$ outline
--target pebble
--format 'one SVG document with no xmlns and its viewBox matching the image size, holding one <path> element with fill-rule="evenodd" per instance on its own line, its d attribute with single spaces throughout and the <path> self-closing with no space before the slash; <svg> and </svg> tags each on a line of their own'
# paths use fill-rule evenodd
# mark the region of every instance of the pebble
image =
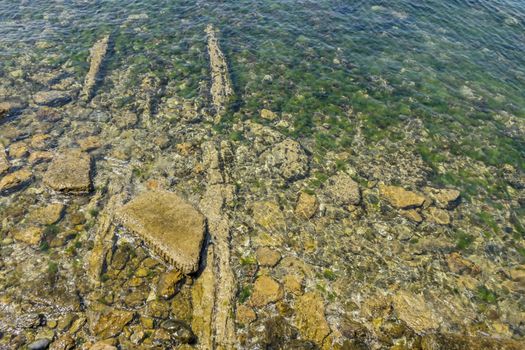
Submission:
<svg viewBox="0 0 525 350">
<path fill-rule="evenodd" d="M 68 93 L 61 91 L 52 90 L 50 91 L 43 91 L 36 93 L 33 97 L 35 103 L 39 105 L 46 106 L 57 107 L 62 106 L 71 101 L 71 97 Z"/>
<path fill-rule="evenodd" d="M 28 349 L 31 350 L 38 350 L 45 349 L 49 346 L 50 342 L 50 340 L 48 339 L 40 339 L 36 340 L 28 345 Z"/>
<path fill-rule="evenodd" d="M 188 344 L 194 342 L 195 336 L 193 332 L 189 326 L 182 321 L 174 320 L 167 320 L 162 322 L 160 326 L 164 329 L 170 332 L 171 338 L 179 342 L 184 344 Z"/>
</svg>

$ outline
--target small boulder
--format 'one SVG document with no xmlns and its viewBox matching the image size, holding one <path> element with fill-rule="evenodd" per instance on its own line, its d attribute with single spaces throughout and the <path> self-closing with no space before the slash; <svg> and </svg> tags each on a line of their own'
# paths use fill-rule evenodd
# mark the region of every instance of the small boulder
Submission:
<svg viewBox="0 0 525 350">
<path fill-rule="evenodd" d="M 90 136 L 85 138 L 78 141 L 79 148 L 83 151 L 91 151 L 101 147 L 103 145 L 102 144 L 99 137 L 95 136 Z"/>
<path fill-rule="evenodd" d="M 293 274 L 289 274 L 285 276 L 284 276 L 283 280 L 284 286 L 285 291 L 296 295 L 301 294 L 304 278 L 300 276 Z"/>
<path fill-rule="evenodd" d="M 273 147 L 260 156 L 269 172 L 279 175 L 287 181 L 292 181 L 306 177 L 309 170 L 309 159 L 305 151 L 299 143 L 290 139 L 286 139 Z"/>
<path fill-rule="evenodd" d="M 453 273 L 460 274 L 466 273 L 472 275 L 477 275 L 481 273 L 481 269 L 474 263 L 467 259 L 464 259 L 459 253 L 455 252 L 450 254 L 446 256 L 446 261 L 449 268 Z"/>
<path fill-rule="evenodd" d="M 33 165 L 43 162 L 47 162 L 52 160 L 53 158 L 53 153 L 48 151 L 35 151 L 30 154 L 30 155 L 28 159 L 29 162 Z"/>
<path fill-rule="evenodd" d="M 445 210 L 434 207 L 430 207 L 425 211 L 424 212 L 425 219 L 429 221 L 430 222 L 435 223 L 441 225 L 446 225 L 450 224 L 451 221 L 449 213 Z"/>
<path fill-rule="evenodd" d="M 14 114 L 18 112 L 25 107 L 25 106 L 26 105 L 19 101 L 2 101 L 4 102 L 0 102 L 0 121 L 4 118 Z"/>
<path fill-rule="evenodd" d="M 169 299 L 175 295 L 178 290 L 177 285 L 184 277 L 180 271 L 176 270 L 172 270 L 161 275 L 157 289 L 157 292 L 159 296 L 165 299 Z"/>
<path fill-rule="evenodd" d="M 426 188 L 425 190 L 435 202 L 436 206 L 442 209 L 452 209 L 456 207 L 460 203 L 461 199 L 461 194 L 459 190 L 453 189 L 446 189 Z"/>
<path fill-rule="evenodd" d="M 111 310 L 111 311 L 101 316 L 98 321 L 94 326 L 93 331 L 98 338 L 105 339 L 114 337 L 121 333 L 124 327 L 133 319 L 134 313 L 129 311 L 121 310 Z"/>
<path fill-rule="evenodd" d="M 68 350 L 73 349 L 75 345 L 75 341 L 72 336 L 66 333 L 60 337 L 52 343 L 49 349 L 52 350 Z"/>
<path fill-rule="evenodd" d="M 276 281 L 272 278 L 264 275 L 257 278 L 254 284 L 253 293 L 250 299 L 250 304 L 255 307 L 262 307 L 270 303 L 276 302 L 282 298 L 284 294 L 282 286 Z"/>
<path fill-rule="evenodd" d="M 62 119 L 62 115 L 54 109 L 52 108 L 46 107 L 42 107 L 37 110 L 36 115 L 37 119 L 42 121 L 49 122 L 51 123 L 56 122 Z"/>
<path fill-rule="evenodd" d="M 181 344 L 190 344 L 194 342 L 196 338 L 191 328 L 184 322 L 177 320 L 168 319 L 162 322 L 160 326 L 170 334 L 170 338 Z"/>
<path fill-rule="evenodd" d="M 340 173 L 328 179 L 325 189 L 329 197 L 333 199 L 336 204 L 341 205 L 358 205 L 361 200 L 361 195 L 360 191 L 359 186 L 348 174 Z"/>
<path fill-rule="evenodd" d="M 25 169 L 21 169 L 6 175 L 0 179 L 0 193 L 3 192 L 13 191 L 22 187 L 29 183 L 33 177 L 32 173 Z"/>
<path fill-rule="evenodd" d="M 318 202 L 316 196 L 309 194 L 305 192 L 301 192 L 298 198 L 295 210 L 295 214 L 302 218 L 308 219 L 312 218 L 315 214 L 318 208 Z"/>
<path fill-rule="evenodd" d="M 283 230 L 286 228 L 286 224 L 284 215 L 278 204 L 274 202 L 266 201 L 261 201 L 253 204 L 252 209 L 253 213 L 253 217 L 256 223 L 266 229 L 271 231 L 274 230 Z"/>
<path fill-rule="evenodd" d="M 2 145 L 0 145 L 0 175 L 2 175 L 6 173 L 9 169 L 10 168 L 10 164 L 8 160 L 4 149 Z"/>
<path fill-rule="evenodd" d="M 393 297 L 393 306 L 398 318 L 403 321 L 412 329 L 419 334 L 439 328 L 439 321 L 430 306 L 425 301 L 423 296 L 410 293 L 410 292 L 401 291 Z"/>
<path fill-rule="evenodd" d="M 236 314 L 237 323 L 238 321 L 240 324 L 247 325 L 251 323 L 257 319 L 257 317 L 255 311 L 250 307 L 242 304 L 237 307 Z"/>
<path fill-rule="evenodd" d="M 200 255 L 205 233 L 206 223 L 205 217 L 183 198 L 174 193 L 166 191 L 148 191 L 139 195 L 117 210 L 116 218 L 124 227 L 140 236 L 150 248 L 160 255 L 182 272 L 186 274 L 196 272 L 199 266 Z"/>
<path fill-rule="evenodd" d="M 91 346 L 89 349 L 90 350 L 117 350 L 117 346 L 116 348 L 115 346 L 103 341 L 99 341 Z"/>
<path fill-rule="evenodd" d="M 48 339 L 38 339 L 29 344 L 27 348 L 30 350 L 40 350 L 47 349 L 51 341 Z"/>
<path fill-rule="evenodd" d="M 270 110 L 266 109 L 262 109 L 260 112 L 261 119 L 262 118 L 271 121 L 275 120 L 277 118 L 277 114 L 273 112 Z"/>
<path fill-rule="evenodd" d="M 318 344 L 322 344 L 324 339 L 329 335 L 331 331 L 325 316 L 325 311 L 324 302 L 320 294 L 313 292 L 309 292 L 297 298 L 296 305 L 296 317 L 295 324 L 304 338 L 315 341 Z"/>
<path fill-rule="evenodd" d="M 51 225 L 57 223 L 61 219 L 64 212 L 65 206 L 60 203 L 54 203 L 48 205 L 44 207 L 39 208 L 29 214 L 29 220 L 37 224 L 46 225 Z"/>
<path fill-rule="evenodd" d="M 66 92 L 55 90 L 51 90 L 49 91 L 43 91 L 36 93 L 33 97 L 34 102 L 38 105 L 44 106 L 57 107 L 62 106 L 71 101 L 71 95 Z"/>
<path fill-rule="evenodd" d="M 35 134 L 31 139 L 30 144 L 33 149 L 43 149 L 47 147 L 51 141 L 52 137 L 48 134 Z"/>
<path fill-rule="evenodd" d="M 509 273 L 512 280 L 513 281 L 519 283 L 523 286 L 525 287 L 525 267 L 520 267 L 522 268 L 515 268 L 510 270 Z"/>
<path fill-rule="evenodd" d="M 16 142 L 10 145 L 9 148 L 9 156 L 13 158 L 20 158 L 24 157 L 29 153 L 29 149 L 26 143 L 22 141 L 18 142 Z"/>
<path fill-rule="evenodd" d="M 85 153 L 77 151 L 70 151 L 70 152 L 56 156 L 53 160 L 43 178 L 44 183 L 52 189 L 58 191 L 80 193 L 86 193 L 90 191 L 92 187 L 91 178 L 91 157 Z"/>
<path fill-rule="evenodd" d="M 258 260 L 259 265 L 264 266 L 273 267 L 279 262 L 281 258 L 281 254 L 278 252 L 268 247 L 259 247 L 256 252 L 257 262 Z"/>
<path fill-rule="evenodd" d="M 420 223 L 423 221 L 423 217 L 421 215 L 417 210 L 413 209 L 408 209 L 410 210 L 401 210 L 401 215 L 408 219 L 408 220 L 412 221 L 416 223 Z"/>
<path fill-rule="evenodd" d="M 418 194 L 414 192 L 405 190 L 404 188 L 396 186 L 380 185 L 379 188 L 380 195 L 386 199 L 392 206 L 398 209 L 409 209 L 414 208 L 421 207 L 425 201 L 425 197 Z"/>
<path fill-rule="evenodd" d="M 39 227 L 28 227 L 28 228 L 17 230 L 13 232 L 13 238 L 18 241 L 26 243 L 30 245 L 36 246 L 40 244 L 44 235 L 44 230 Z"/>
</svg>

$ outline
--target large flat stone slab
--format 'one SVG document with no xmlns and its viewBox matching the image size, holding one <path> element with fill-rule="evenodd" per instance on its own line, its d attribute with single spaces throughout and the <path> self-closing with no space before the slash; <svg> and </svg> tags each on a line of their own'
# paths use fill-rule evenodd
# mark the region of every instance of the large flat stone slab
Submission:
<svg viewBox="0 0 525 350">
<path fill-rule="evenodd" d="M 45 184 L 54 190 L 58 191 L 80 193 L 85 193 L 90 191 L 92 187 L 91 178 L 91 157 L 86 153 L 74 150 L 67 153 L 61 154 L 54 158 L 47 171 L 44 176 L 43 180 Z"/>
<path fill-rule="evenodd" d="M 117 220 L 127 229 L 140 236 L 152 250 L 186 274 L 198 271 L 201 250 L 205 234 L 206 222 L 205 217 L 183 198 L 174 193 L 165 191 L 151 191 L 140 194 L 125 205 L 117 210 L 116 215 Z"/>
</svg>

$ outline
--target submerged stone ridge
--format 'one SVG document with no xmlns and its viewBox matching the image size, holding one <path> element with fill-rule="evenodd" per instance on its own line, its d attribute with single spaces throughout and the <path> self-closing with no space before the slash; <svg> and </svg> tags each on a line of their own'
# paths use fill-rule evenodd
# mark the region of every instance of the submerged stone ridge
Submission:
<svg viewBox="0 0 525 350">
<path fill-rule="evenodd" d="M 82 90 L 81 97 L 84 101 L 89 101 L 93 96 L 95 87 L 99 78 L 101 67 L 108 50 L 110 36 L 106 35 L 101 39 L 94 44 L 90 51 L 90 68 L 85 78 L 84 85 Z"/>
<path fill-rule="evenodd" d="M 217 115 L 221 115 L 226 109 L 228 101 L 232 98 L 234 94 L 226 60 L 224 55 L 219 46 L 217 37 L 216 36 L 216 31 L 212 25 L 208 25 L 205 31 L 208 39 L 208 52 L 210 61 L 211 75 L 211 87 L 210 91 L 213 106 Z"/>
<path fill-rule="evenodd" d="M 186 274 L 192 273 L 198 270 L 201 249 L 203 244 L 206 224 L 204 216 L 181 197 L 174 193 L 165 191 L 152 191 L 141 194 L 116 211 L 116 219 L 126 228 L 140 236 L 151 249 Z"/>
</svg>

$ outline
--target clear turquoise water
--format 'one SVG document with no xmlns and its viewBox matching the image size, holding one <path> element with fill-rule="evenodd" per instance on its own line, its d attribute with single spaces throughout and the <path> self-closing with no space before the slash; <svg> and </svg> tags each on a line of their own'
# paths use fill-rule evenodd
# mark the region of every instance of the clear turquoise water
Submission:
<svg viewBox="0 0 525 350">
<path fill-rule="evenodd" d="M 4 48 L 1 54 L 3 69 L 10 69 L 10 58 L 25 54 L 32 60 L 53 66 L 71 60 L 81 78 L 87 69 L 86 59 L 90 45 L 104 33 L 114 33 L 115 53 L 111 58 L 110 66 L 134 65 L 136 72 L 150 71 L 164 80 L 181 80 L 180 93 L 188 98 L 199 95 L 198 82 L 207 79 L 204 27 L 211 22 L 221 30 L 221 43 L 229 61 L 238 97 L 237 118 L 256 118 L 261 107 L 294 115 L 294 129 L 283 130 L 297 136 L 316 136 L 318 150 L 345 148 L 350 142 L 356 128 L 345 116 L 349 108 L 363 116 L 365 136 L 372 142 L 398 136 L 394 127 L 401 121 L 411 117 L 420 119 L 432 134 L 432 141 L 419 145 L 419 150 L 432 167 L 448 159 L 437 154 L 445 148 L 492 165 L 511 163 L 523 169 L 525 146 L 523 138 L 510 138 L 502 131 L 505 127 L 493 116 L 505 112 L 522 119 L 525 113 L 524 81 L 525 77 L 524 38 L 525 5 L 518 1 L 430 1 L 420 5 L 405 1 L 374 2 L 318 1 L 112 1 L 51 3 L 47 1 L 19 2 L 1 1 L 0 43 Z M 57 45 L 50 49 L 37 49 L 33 45 L 42 39 Z M 328 123 L 333 126 L 329 132 L 318 131 L 317 125 Z M 130 20 L 129 16 L 146 14 L 138 19 Z"/>
<path fill-rule="evenodd" d="M 347 152 L 355 163 L 378 154 L 386 159 L 398 151 L 420 157 L 428 169 L 425 185 L 454 187 L 461 191 L 465 205 L 455 212 L 453 225 L 439 228 L 424 226 L 413 229 L 420 236 L 442 234 L 436 241 L 447 240 L 459 251 L 474 257 L 492 258 L 501 248 L 502 255 L 494 266 L 523 265 L 525 251 L 523 247 L 525 211 L 523 201 L 502 175 L 501 167 L 509 165 L 521 175 L 525 168 L 525 2 L 505 0 L 461 1 L 278 1 L 274 0 L 198 1 L 123 0 L 107 1 L 0 1 L 0 78 L 9 89 L 0 91 L 0 100 L 21 94 L 22 100 L 43 88 L 29 79 L 17 78 L 16 70 L 22 69 L 26 78 L 37 72 L 73 67 L 76 81 L 82 83 L 88 69 L 89 48 L 105 34 L 111 34 L 113 47 L 107 58 L 107 74 L 129 66 L 127 81 L 123 82 L 132 93 L 125 95 L 113 94 L 112 78 L 102 82 L 99 89 L 111 108 L 134 109 L 134 94 L 146 73 L 158 77 L 161 86 L 175 85 L 177 94 L 205 105 L 209 103 L 208 91 L 201 86 L 211 78 L 204 29 L 210 22 L 219 30 L 220 44 L 227 58 L 237 99 L 215 130 L 236 141 L 243 138 L 231 129 L 239 120 L 253 120 L 266 124 L 299 141 L 311 152 L 312 173 L 308 185 L 314 193 L 331 174 L 321 172 L 325 159 L 337 159 L 336 154 Z M 318 248 L 326 255 L 311 258 L 314 264 L 348 268 L 348 273 L 338 270 L 337 279 L 344 285 L 362 287 L 369 277 L 366 271 L 351 272 L 351 258 L 358 262 L 361 255 L 344 251 L 336 242 L 352 241 L 332 234 L 325 247 Z M 476 284 L 468 297 L 494 305 L 496 296 L 516 302 L 502 307 L 523 310 L 523 298 L 497 289 L 495 294 Z M 365 199 L 372 222 L 384 213 L 377 197 L 367 194 Z M 398 279 L 377 267 L 369 278 L 381 289 L 385 280 Z M 272 123 L 259 117 L 262 107 L 277 112 L 288 124 Z M 364 219 L 362 224 L 374 249 L 383 250 L 375 225 L 369 229 Z M 484 283 L 498 284 L 503 277 L 486 272 Z M 361 189 L 373 189 L 373 180 L 359 175 Z M 514 335 L 523 335 L 523 327 L 508 320 Z M 250 277 L 240 276 L 239 291 Z M 0 125 L 18 126 L 18 118 Z M 412 238 L 401 245 L 417 244 L 417 238 Z M 450 286 L 450 295 L 459 294 L 454 286 Z M 323 277 L 331 283 L 333 271 Z M 361 159 L 354 149 L 367 153 Z M 357 164 L 359 169 L 366 169 L 369 164 Z M 428 289 L 444 290 L 435 284 Z M 442 255 L 436 247 L 435 258 Z"/>
</svg>

